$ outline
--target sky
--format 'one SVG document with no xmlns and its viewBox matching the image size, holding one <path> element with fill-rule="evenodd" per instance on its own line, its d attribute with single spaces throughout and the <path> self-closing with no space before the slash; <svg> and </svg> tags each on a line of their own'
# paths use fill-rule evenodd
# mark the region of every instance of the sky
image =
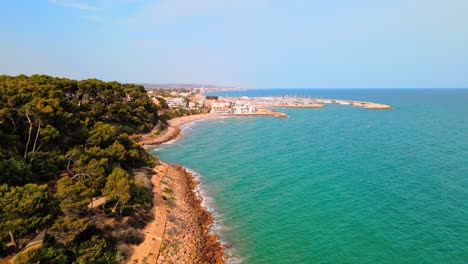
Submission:
<svg viewBox="0 0 468 264">
<path fill-rule="evenodd" d="M 96 78 L 108 81 L 147 83 L 189 83 L 210 84 L 248 88 L 417 88 L 468 87 L 468 0 L 247 0 L 14 0 L 1 0 L 0 5 L 0 74 L 14 75 L 23 74 L 45 74 L 76 79 Z"/>
</svg>

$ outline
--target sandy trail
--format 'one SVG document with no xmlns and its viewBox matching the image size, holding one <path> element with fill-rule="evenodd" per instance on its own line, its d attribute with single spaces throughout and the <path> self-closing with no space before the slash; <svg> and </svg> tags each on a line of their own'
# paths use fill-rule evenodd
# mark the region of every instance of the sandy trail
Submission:
<svg viewBox="0 0 468 264">
<path fill-rule="evenodd" d="M 162 239 L 164 236 L 165 227 L 167 219 L 167 213 L 165 205 L 161 195 L 161 191 L 160 182 L 165 176 L 168 170 L 168 166 L 166 164 L 162 164 L 155 167 L 154 170 L 157 173 L 152 177 L 153 189 L 153 201 L 154 205 L 152 210 L 155 218 L 141 231 L 146 235 L 144 241 L 140 244 L 132 247 L 132 256 L 129 258 L 127 263 L 156 263 L 158 258 L 160 249 L 162 244 Z"/>
</svg>

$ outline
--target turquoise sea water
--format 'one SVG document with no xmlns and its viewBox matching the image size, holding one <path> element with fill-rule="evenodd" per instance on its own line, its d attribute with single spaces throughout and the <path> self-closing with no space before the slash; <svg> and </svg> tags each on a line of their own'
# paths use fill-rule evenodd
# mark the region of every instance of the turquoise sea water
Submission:
<svg viewBox="0 0 468 264">
<path fill-rule="evenodd" d="M 289 118 L 261 117 L 235 117 L 202 121 L 188 125 L 177 142 L 160 146 L 152 152 L 166 162 L 181 164 L 199 173 L 206 201 L 219 221 L 214 229 L 232 246 L 233 261 L 245 263 L 468 263 L 468 90 L 446 90 L 438 89 L 416 90 L 253 90 L 218 94 L 255 96 L 278 95 L 316 96 L 325 98 L 366 100 L 393 105 L 396 109 L 389 111 L 377 111 L 338 105 L 327 105 L 322 109 L 277 109 L 288 114 Z"/>
</svg>

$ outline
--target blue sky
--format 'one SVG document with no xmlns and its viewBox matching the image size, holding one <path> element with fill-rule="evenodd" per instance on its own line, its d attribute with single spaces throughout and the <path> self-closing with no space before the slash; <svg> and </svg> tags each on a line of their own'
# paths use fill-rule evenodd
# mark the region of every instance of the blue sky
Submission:
<svg viewBox="0 0 468 264">
<path fill-rule="evenodd" d="M 126 82 L 167 83 L 196 83 L 226 85 L 253 88 L 279 87 L 307 88 L 452 87 L 468 87 L 468 1 L 464 0 L 294 0 L 161 0 L 157 1 L 131 0 L 17 0 L 0 2 L 0 73 L 9 75 L 42 73 L 57 76 L 81 79 L 94 78 Z"/>
</svg>

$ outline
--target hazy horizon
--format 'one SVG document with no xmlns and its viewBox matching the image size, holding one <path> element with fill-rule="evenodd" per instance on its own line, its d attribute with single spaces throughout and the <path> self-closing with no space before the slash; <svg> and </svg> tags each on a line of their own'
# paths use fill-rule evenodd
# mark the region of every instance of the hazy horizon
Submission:
<svg viewBox="0 0 468 264">
<path fill-rule="evenodd" d="M 104 81 L 115 81 L 123 83 L 129 83 L 146 86 L 144 88 L 152 88 L 156 89 L 165 88 L 189 88 L 189 89 L 202 87 L 209 88 L 231 89 L 234 90 L 301 90 L 307 89 L 316 90 L 321 90 L 325 89 L 334 90 L 373 90 L 390 90 L 394 89 L 401 90 L 407 89 L 409 90 L 414 89 L 418 90 L 445 89 L 468 89 L 468 87 L 243 87 L 227 86 L 212 84 L 175 83 L 155 83 L 133 82 L 123 82 L 118 80 L 108 79 L 110 80 L 95 78 L 97 77 L 86 77 L 82 78 L 74 78 L 77 80 L 97 79 Z M 43 73 L 38 73 L 28 74 L 21 73 L 14 75 L 4 74 L 0 74 L 1 75 L 15 76 L 24 75 L 29 76 L 36 75 L 40 75 Z M 57 76 L 45 74 L 52 77 L 71 79 L 69 76 Z"/>
</svg>

